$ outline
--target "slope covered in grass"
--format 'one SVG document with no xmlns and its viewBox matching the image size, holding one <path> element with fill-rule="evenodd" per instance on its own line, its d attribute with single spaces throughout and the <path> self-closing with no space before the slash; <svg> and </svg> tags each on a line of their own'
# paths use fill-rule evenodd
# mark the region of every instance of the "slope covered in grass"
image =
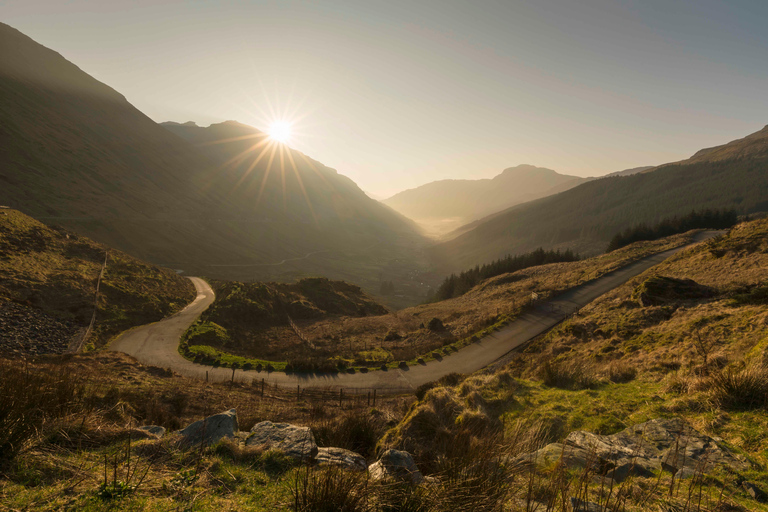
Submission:
<svg viewBox="0 0 768 512">
<path fill-rule="evenodd" d="M 768 488 L 768 403 L 765 383 L 768 378 L 768 308 L 764 292 L 768 266 L 768 219 L 738 225 L 726 235 L 680 253 L 583 308 L 580 313 L 485 372 L 423 387 L 422 397 L 404 420 L 381 440 L 380 446 L 410 449 L 424 466 L 434 465 L 457 450 L 456 439 L 468 446 L 490 436 L 503 435 L 507 439 L 534 439 L 537 446 L 563 441 L 570 432 L 579 430 L 608 435 L 655 418 L 682 418 L 688 425 L 734 451 L 751 469 L 717 472 L 701 478 L 705 502 L 725 496 L 733 510 L 765 510 L 742 488 L 742 481 L 757 482 L 758 488 Z M 647 478 L 637 477 L 621 487 L 628 510 L 646 510 L 648 498 L 654 503 L 683 503 L 687 495 L 670 489 L 669 474 Z M 538 476 L 541 487 L 563 493 L 562 482 L 591 486 L 574 474 L 552 487 L 548 485 L 563 475 L 545 467 Z M 593 496 L 605 495 L 598 485 L 592 489 Z"/>
<path fill-rule="evenodd" d="M 61 328 L 69 338 L 77 338 L 88 325 L 94 310 L 97 279 L 106 259 L 106 269 L 100 285 L 97 314 L 93 332 L 88 341 L 91 346 L 100 346 L 114 335 L 128 328 L 158 320 L 179 310 L 194 298 L 195 292 L 191 282 L 172 271 L 151 265 L 60 228 L 51 228 L 15 210 L 0 210 L 0 303 L 8 324 L 0 334 L 9 343 L 13 340 L 34 345 L 46 341 L 44 336 L 55 336 L 55 329 L 38 333 L 40 326 L 52 322 Z"/>
</svg>

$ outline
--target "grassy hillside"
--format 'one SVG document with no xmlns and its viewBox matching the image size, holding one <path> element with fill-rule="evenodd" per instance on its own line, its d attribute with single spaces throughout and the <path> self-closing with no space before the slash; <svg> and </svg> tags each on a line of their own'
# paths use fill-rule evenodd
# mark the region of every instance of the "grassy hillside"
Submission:
<svg viewBox="0 0 768 512">
<path fill-rule="evenodd" d="M 236 280 L 269 279 L 287 281 L 318 274 L 352 281 L 377 291 L 382 277 L 400 282 L 400 296 L 391 300 L 414 304 L 428 289 L 418 277 L 426 268 L 422 239 L 411 222 L 366 196 L 351 180 L 285 146 L 269 142 L 253 128 L 227 122 L 205 133 L 217 140 L 228 130 L 252 135 L 245 148 L 260 143 L 265 152 L 247 151 L 236 164 L 224 166 L 222 153 L 194 145 L 153 122 L 116 91 L 99 82 L 55 52 L 40 45 L 9 26 L 0 24 L 0 85 L 0 204 L 8 204 L 44 222 L 56 223 L 148 261 L 196 274 Z M 215 145 L 229 155 L 241 154 L 243 143 Z"/>
<path fill-rule="evenodd" d="M 49 227 L 15 210 L 0 210 L 0 320 L 5 323 L 0 335 L 3 342 L 26 352 L 60 352 L 66 348 L 68 342 L 79 339 L 90 322 L 94 310 L 96 283 L 106 257 L 106 269 L 100 285 L 96 323 L 87 344 L 92 347 L 101 345 L 114 335 L 128 328 L 158 320 L 179 310 L 195 297 L 193 284 L 171 270 L 158 268 L 63 229 Z M 58 341 L 51 347 L 49 338 Z"/>
<path fill-rule="evenodd" d="M 296 285 L 216 284 L 217 302 L 201 317 L 204 321 L 187 333 L 192 337 L 187 355 L 225 364 L 236 362 L 242 365 L 251 357 L 251 365 L 271 363 L 275 369 L 283 370 L 288 361 L 297 369 L 331 369 L 353 367 L 376 370 L 382 366 L 395 367 L 402 361 L 430 360 L 459 349 L 520 315 L 534 290 L 543 299 L 609 272 L 639 258 L 687 243 L 690 235 L 684 234 L 661 240 L 638 243 L 607 254 L 581 261 L 542 265 L 504 274 L 485 280 L 460 297 L 416 306 L 389 313 L 373 303 L 354 286 L 323 280 L 306 280 Z M 278 301 L 279 296 L 295 323 L 295 328 L 289 325 Z M 309 286 L 323 293 L 308 293 Z M 329 308 L 340 303 L 346 306 Z"/>
<path fill-rule="evenodd" d="M 492 179 L 466 180 L 440 180 L 401 192 L 383 201 L 387 205 L 406 216 L 415 220 L 430 233 L 437 236 L 443 235 L 463 225 L 514 205 L 567 190 L 587 180 L 574 176 L 562 175 L 552 170 L 528 165 L 522 165 L 506 169 Z"/>
<path fill-rule="evenodd" d="M 604 249 L 611 237 L 626 228 L 639 223 L 653 224 L 664 218 L 684 215 L 695 209 L 733 209 L 742 214 L 768 210 L 768 153 L 764 150 L 768 139 L 768 127 L 745 138 L 686 161 L 666 165 L 637 174 L 590 181 L 563 193 L 514 207 L 485 221 L 480 221 L 454 239 L 434 247 L 431 253 L 443 268 L 454 271 L 490 261 L 506 255 L 527 252 L 541 246 L 552 249 L 570 248 L 584 255 L 594 254 Z"/>
<path fill-rule="evenodd" d="M 143 367 L 116 353 L 32 361 L 24 371 L 13 361 L 0 361 L 5 378 L 0 386 L 0 404 L 17 404 L 9 419 L 34 404 L 37 430 L 0 429 L 0 447 L 11 433 L 23 436 L 22 450 L 2 453 L 0 483 L 3 505 L 13 509 L 144 510 L 194 509 L 203 511 L 228 509 L 331 510 L 492 510 L 573 512 L 571 497 L 612 504 L 612 510 L 761 511 L 768 510 L 764 502 L 750 495 L 744 481 L 768 490 L 768 438 L 765 355 L 768 344 L 768 313 L 764 269 L 768 267 L 768 220 L 739 225 L 726 236 L 684 251 L 589 305 L 574 317 L 493 368 L 468 376 L 453 375 L 415 391 L 417 397 L 380 398 L 375 407 L 349 397 L 340 406 L 337 395 L 312 394 L 239 384 L 213 384 L 181 378 L 159 368 Z M 574 429 L 608 435 L 657 417 L 681 419 L 713 442 L 697 459 L 706 461 L 708 450 L 728 450 L 737 465 L 693 470 L 677 479 L 663 470 L 614 483 L 601 477 L 611 466 L 594 469 L 551 462 L 529 465 L 527 454 L 553 441 L 561 441 Z M 209 447 L 181 450 L 172 439 L 154 439 L 134 427 L 152 423 L 174 430 L 204 416 L 235 406 L 241 431 L 262 420 L 285 421 L 311 427 L 319 446 L 337 446 L 361 452 L 370 464 L 386 446 L 409 449 L 428 481 L 414 486 L 375 481 L 365 474 L 318 466 L 298 466 L 278 452 L 245 447 L 226 440 Z M 538 270 L 535 275 L 506 275 L 547 288 L 576 271 L 561 264 Z M 103 486 L 105 467 L 110 483 L 116 470 L 119 486 Z M 493 279 L 475 292 L 484 293 L 501 285 Z M 556 461 L 563 453 L 562 447 L 550 454 Z M 639 244 L 621 251 L 649 249 Z M 32 388 L 47 391 L 33 395 L 25 392 Z M 664 439 L 649 438 L 651 448 Z"/>
<path fill-rule="evenodd" d="M 396 447 L 416 453 L 421 467 L 430 467 L 455 453 L 457 438 L 470 445 L 497 435 L 530 451 L 550 442 L 562 441 L 571 431 L 582 430 L 607 435 L 655 418 L 682 418 L 694 428 L 733 449 L 752 469 L 720 472 L 699 480 L 706 507 L 691 510 L 766 510 L 740 486 L 746 479 L 768 489 L 768 437 L 766 380 L 768 376 L 765 354 L 768 341 L 768 308 L 765 281 L 768 264 L 768 221 L 762 220 L 739 225 L 727 235 L 682 252 L 582 309 L 579 314 L 531 343 L 527 348 L 480 374 L 423 387 L 419 404 L 413 407 L 404 421 L 385 436 L 380 445 Z M 670 490 L 670 475 L 636 477 L 613 494 L 614 501 L 626 500 L 626 510 L 644 510 L 665 502 L 681 505 L 686 501 L 687 486 Z M 545 501 L 555 492 L 559 500 L 576 485 L 589 487 L 593 497 L 606 496 L 607 486 L 601 492 L 599 477 L 589 483 L 578 468 L 565 475 L 556 467 L 544 465 L 537 473 L 538 499 Z M 526 488 L 519 490 L 518 498 L 525 500 Z M 688 486 L 692 489 L 698 485 L 695 478 Z M 730 503 L 713 507 L 719 500 Z"/>
<path fill-rule="evenodd" d="M 359 287 L 340 281 L 333 281 L 323 278 L 301 279 L 295 284 L 219 282 L 213 282 L 216 299 L 187 334 L 185 341 L 191 356 L 208 353 L 204 347 L 211 347 L 236 355 L 270 361 L 291 361 L 324 359 L 336 354 L 332 347 L 320 347 L 306 337 L 299 326 L 322 319 L 326 321 L 338 321 L 346 317 L 366 317 L 386 314 L 388 310 L 366 295 Z"/>
</svg>

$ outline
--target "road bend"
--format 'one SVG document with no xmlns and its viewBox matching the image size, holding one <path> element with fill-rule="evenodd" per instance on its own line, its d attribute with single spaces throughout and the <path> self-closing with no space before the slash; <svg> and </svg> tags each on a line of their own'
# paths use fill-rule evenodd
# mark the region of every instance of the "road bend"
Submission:
<svg viewBox="0 0 768 512">
<path fill-rule="evenodd" d="M 643 258 L 542 302 L 501 329 L 454 353 L 433 361 L 403 369 L 376 370 L 365 373 L 342 373 L 290 374 L 278 372 L 236 370 L 234 376 L 235 382 L 263 381 L 270 386 L 313 388 L 343 388 L 352 392 L 356 390 L 376 390 L 380 393 L 392 393 L 409 392 L 422 384 L 436 380 L 450 373 L 472 373 L 489 365 L 555 326 L 565 318 L 604 294 L 618 287 L 677 253 L 721 233 L 713 231 L 704 231 L 696 234 L 692 243 Z M 214 381 L 229 381 L 234 377 L 230 368 L 216 368 L 195 363 L 184 358 L 178 351 L 181 336 L 214 300 L 214 292 L 203 279 L 190 277 L 197 291 L 196 299 L 179 313 L 155 323 L 135 328 L 125 332 L 111 343 L 110 350 L 123 352 L 132 356 L 144 364 L 168 368 L 183 376 Z"/>
</svg>

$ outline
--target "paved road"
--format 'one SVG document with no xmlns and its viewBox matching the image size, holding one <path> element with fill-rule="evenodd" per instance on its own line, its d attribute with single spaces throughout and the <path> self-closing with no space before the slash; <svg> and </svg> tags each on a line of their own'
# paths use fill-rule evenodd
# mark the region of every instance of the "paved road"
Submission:
<svg viewBox="0 0 768 512">
<path fill-rule="evenodd" d="M 261 372 L 236 370 L 235 381 L 246 382 L 264 379 L 267 384 L 288 387 L 306 387 L 375 389 L 381 392 L 400 392 L 413 390 L 420 385 L 435 380 L 450 373 L 471 373 L 485 367 L 559 323 L 562 319 L 606 293 L 693 244 L 689 244 L 644 258 L 594 280 L 571 289 L 548 301 L 543 302 L 534 310 L 524 314 L 504 328 L 457 352 L 437 360 L 403 370 L 399 369 L 351 374 L 287 374 L 280 372 Z M 111 344 L 110 349 L 127 353 L 143 363 L 168 368 L 182 375 L 215 381 L 229 381 L 232 377 L 232 369 L 214 368 L 194 363 L 183 358 L 178 352 L 178 344 L 181 335 L 214 300 L 214 293 L 205 281 L 191 277 L 198 293 L 197 298 L 181 312 L 162 321 L 133 329 L 121 335 Z M 695 234 L 694 244 L 712 237 L 720 233 L 708 231 Z"/>
</svg>

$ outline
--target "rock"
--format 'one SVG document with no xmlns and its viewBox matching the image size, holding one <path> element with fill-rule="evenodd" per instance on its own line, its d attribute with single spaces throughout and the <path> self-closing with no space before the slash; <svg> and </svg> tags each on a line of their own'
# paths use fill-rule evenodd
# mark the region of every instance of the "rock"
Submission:
<svg viewBox="0 0 768 512">
<path fill-rule="evenodd" d="M 715 465 L 721 464 L 737 470 L 747 470 L 750 466 L 748 462 L 741 460 L 726 448 L 722 447 L 712 438 L 697 432 L 680 419 L 656 419 L 629 428 L 614 435 L 603 436 L 581 431 L 570 432 L 563 444 L 551 444 L 537 451 L 518 458 L 515 462 L 523 464 L 550 465 L 561 458 L 564 464 L 570 468 L 585 468 L 589 463 L 591 472 L 621 482 L 631 475 L 650 476 L 663 469 L 675 475 L 684 469 L 679 478 L 687 478 L 696 471 L 706 471 Z"/>
<path fill-rule="evenodd" d="M 375 481 L 391 478 L 409 483 L 415 485 L 422 483 L 424 478 L 414 461 L 412 457 L 408 452 L 389 449 L 382 454 L 379 460 L 369 466 L 368 470 L 370 474 L 371 479 Z"/>
<path fill-rule="evenodd" d="M 209 445 L 213 444 L 225 437 L 233 439 L 236 433 L 239 429 L 237 420 L 236 409 L 230 409 L 229 411 L 211 416 L 188 425 L 186 428 L 179 432 L 182 437 L 181 443 L 191 446 L 202 443 Z"/>
<path fill-rule="evenodd" d="M 316 459 L 319 465 L 330 465 L 341 466 L 347 469 L 359 471 L 364 471 L 368 468 L 365 458 L 354 452 L 342 448 L 330 447 L 319 447 Z"/>
<path fill-rule="evenodd" d="M 263 446 L 267 449 L 274 449 L 283 452 L 286 456 L 304 461 L 312 460 L 318 455 L 318 448 L 311 430 L 307 427 L 297 426 L 285 423 L 273 423 L 268 420 L 255 425 L 251 430 L 251 434 L 246 441 L 247 446 Z"/>
<path fill-rule="evenodd" d="M 165 435 L 166 431 L 165 427 L 153 425 L 149 425 L 145 426 L 138 427 L 138 431 L 139 430 L 145 431 L 159 439 Z"/>
<path fill-rule="evenodd" d="M 745 481 L 742 484 L 742 486 L 749 495 L 754 499 L 759 502 L 763 503 L 768 501 L 768 494 L 767 494 L 755 484 L 751 482 Z"/>
<path fill-rule="evenodd" d="M 681 468 L 675 473 L 673 478 L 675 481 L 691 479 L 696 475 L 696 470 L 690 467 L 685 466 Z"/>
</svg>

